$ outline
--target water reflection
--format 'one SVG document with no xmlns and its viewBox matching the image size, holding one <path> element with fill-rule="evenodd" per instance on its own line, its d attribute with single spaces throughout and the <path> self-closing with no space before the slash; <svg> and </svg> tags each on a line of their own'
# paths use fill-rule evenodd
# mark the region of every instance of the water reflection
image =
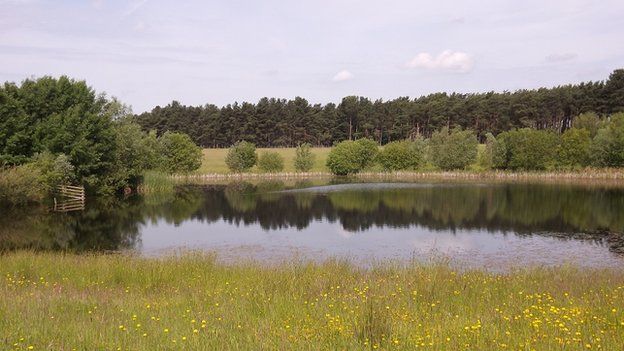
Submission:
<svg viewBox="0 0 624 351">
<path fill-rule="evenodd" d="M 391 229 L 413 236 L 417 227 L 419 235 L 435 236 L 440 233 L 456 233 L 462 231 L 496 234 L 512 234 L 517 238 L 553 238 L 583 242 L 594 242 L 617 254 L 624 254 L 624 190 L 616 188 L 551 185 L 507 184 L 376 184 L 300 188 L 311 184 L 297 184 L 294 188 L 277 181 L 255 184 L 240 182 L 227 185 L 195 186 L 184 187 L 173 193 L 118 199 L 102 199 L 88 202 L 85 211 L 73 213 L 48 213 L 42 209 L 31 209 L 27 211 L 5 211 L 0 217 L 0 249 L 9 250 L 20 248 L 75 251 L 141 249 L 143 239 L 153 232 L 166 230 L 169 243 L 175 243 L 176 229 L 189 223 L 200 224 L 183 230 L 196 230 L 203 235 L 219 235 L 215 231 L 228 231 L 231 236 L 246 227 L 262 232 L 276 232 L 282 230 L 306 231 L 307 240 L 321 240 L 327 224 L 340 225 L 342 235 L 354 236 Z M 335 245 L 329 240 L 326 245 Z"/>
</svg>

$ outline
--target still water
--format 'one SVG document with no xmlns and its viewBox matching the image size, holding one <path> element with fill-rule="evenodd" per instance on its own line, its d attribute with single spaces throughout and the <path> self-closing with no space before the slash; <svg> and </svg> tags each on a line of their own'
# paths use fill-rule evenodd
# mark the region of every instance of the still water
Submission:
<svg viewBox="0 0 624 351">
<path fill-rule="evenodd" d="M 4 211 L 0 216 L 0 249 L 7 250 L 26 248 L 42 250 L 99 251 L 134 251 L 146 255 L 159 255 L 182 249 L 215 251 L 220 259 L 235 261 L 244 258 L 272 261 L 295 257 L 305 259 L 345 258 L 358 262 L 446 259 L 463 265 L 496 268 L 521 265 L 553 265 L 573 263 L 583 266 L 604 267 L 624 265 L 624 188 L 615 187 L 539 184 L 461 183 L 364 183 L 328 184 L 267 182 L 255 184 L 238 182 L 225 185 L 183 186 L 174 193 L 116 199 L 89 200 L 86 210 L 68 213 L 53 213 L 40 209 L 24 211 Z"/>
</svg>

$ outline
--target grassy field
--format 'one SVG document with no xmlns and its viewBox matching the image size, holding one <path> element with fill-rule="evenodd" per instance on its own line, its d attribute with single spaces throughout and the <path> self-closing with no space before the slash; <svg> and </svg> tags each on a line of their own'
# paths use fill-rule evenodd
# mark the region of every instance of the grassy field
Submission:
<svg viewBox="0 0 624 351">
<path fill-rule="evenodd" d="M 198 255 L 153 259 L 119 255 L 86 255 L 38 254 L 25 252 L 0 255 L 0 349 L 31 350 L 364 350 L 377 349 L 400 350 L 624 350 L 624 270 L 579 270 L 570 267 L 522 270 L 501 274 L 474 271 L 458 272 L 443 264 L 395 266 L 387 265 L 367 270 L 355 268 L 348 263 L 331 261 L 322 264 L 298 263 L 264 266 L 249 263 L 227 266 L 216 262 L 213 256 Z"/>
<path fill-rule="evenodd" d="M 202 165 L 198 172 L 203 174 L 208 173 L 228 173 L 229 171 L 225 163 L 225 159 L 228 151 L 228 149 L 204 149 L 203 151 L 204 157 Z M 257 154 L 259 155 L 263 152 L 269 151 L 279 153 L 284 159 L 284 172 L 295 172 L 294 166 L 295 148 L 257 148 Z M 312 172 L 326 172 L 328 171 L 325 165 L 327 157 L 331 148 L 312 148 L 312 152 L 315 156 L 315 163 Z M 256 165 L 252 170 L 252 172 L 259 172 Z"/>
</svg>

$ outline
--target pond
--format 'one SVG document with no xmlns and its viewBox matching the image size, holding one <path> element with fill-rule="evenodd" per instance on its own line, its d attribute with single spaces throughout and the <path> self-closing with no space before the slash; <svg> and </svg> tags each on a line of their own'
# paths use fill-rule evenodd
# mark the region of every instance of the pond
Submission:
<svg viewBox="0 0 624 351">
<path fill-rule="evenodd" d="M 0 249 L 70 250 L 74 252 L 97 251 L 135 251 L 144 255 L 162 255 L 181 249 L 213 251 L 223 260 L 253 259 L 267 261 L 295 258 L 309 259 L 344 258 L 365 264 L 381 260 L 408 261 L 448 260 L 467 266 L 498 268 L 509 266 L 574 264 L 591 267 L 620 266 L 624 264 L 624 187 L 551 184 L 467 183 L 430 182 L 412 183 L 321 183 L 309 181 L 287 184 L 277 181 L 254 184 L 242 182 L 224 184 L 181 186 L 175 192 L 118 199 L 89 199 L 85 210 L 66 213 L 55 213 L 39 209 L 4 211 L 0 216 Z"/>
</svg>

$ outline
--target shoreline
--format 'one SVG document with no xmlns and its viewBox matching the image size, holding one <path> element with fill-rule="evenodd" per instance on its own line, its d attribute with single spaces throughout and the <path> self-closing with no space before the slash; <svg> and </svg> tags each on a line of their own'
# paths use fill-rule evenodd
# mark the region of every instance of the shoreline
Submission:
<svg viewBox="0 0 624 351">
<path fill-rule="evenodd" d="M 512 182 L 529 182 L 533 181 L 546 182 L 561 182 L 570 183 L 581 182 L 585 183 L 604 182 L 616 185 L 624 185 L 624 169 L 603 169 L 599 170 L 590 169 L 581 171 L 541 171 L 533 172 L 487 171 L 482 172 L 468 171 L 408 171 L 386 172 L 363 172 L 347 176 L 336 176 L 328 172 L 290 172 L 268 173 L 211 173 L 180 175 L 172 175 L 173 180 L 184 182 L 196 182 L 234 180 L 281 180 L 328 179 L 375 180 L 404 180 L 408 181 L 427 180 L 495 181 Z"/>
</svg>

